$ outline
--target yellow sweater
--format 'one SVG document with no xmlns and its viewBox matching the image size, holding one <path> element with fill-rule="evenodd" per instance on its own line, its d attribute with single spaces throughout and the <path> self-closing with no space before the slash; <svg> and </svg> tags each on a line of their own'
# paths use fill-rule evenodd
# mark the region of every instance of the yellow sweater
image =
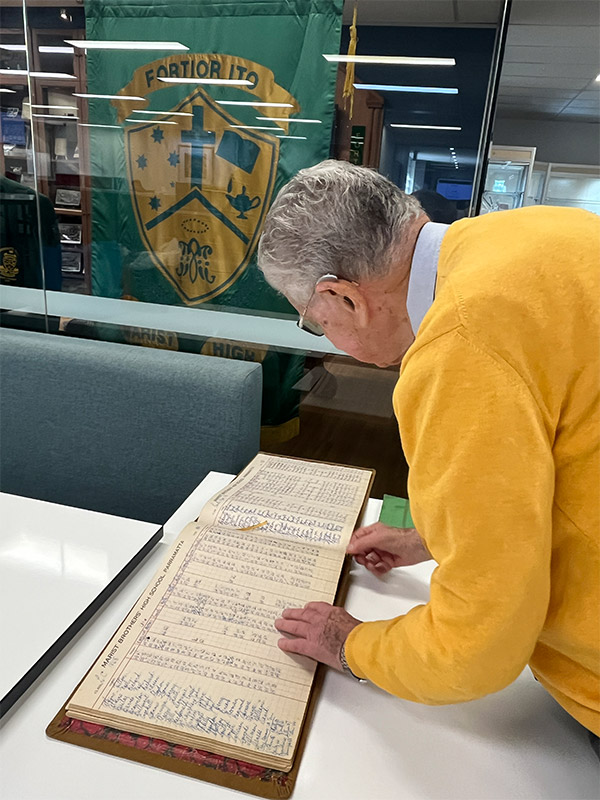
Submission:
<svg viewBox="0 0 600 800">
<path fill-rule="evenodd" d="M 532 207 L 453 223 L 441 244 L 436 298 L 403 362 L 393 401 L 409 466 L 409 494 L 414 522 L 438 565 L 432 577 L 430 602 L 396 619 L 363 623 L 352 631 L 345 647 L 351 670 L 399 697 L 432 705 L 468 701 L 507 687 L 528 663 L 541 683 L 572 716 L 600 735 L 600 639 L 599 556 L 600 435 L 599 298 L 600 218 L 579 209 Z"/>
</svg>

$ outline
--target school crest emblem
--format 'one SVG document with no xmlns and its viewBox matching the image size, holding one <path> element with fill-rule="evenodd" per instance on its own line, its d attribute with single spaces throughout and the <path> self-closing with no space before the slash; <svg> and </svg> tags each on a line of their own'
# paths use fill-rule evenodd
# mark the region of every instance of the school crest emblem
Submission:
<svg viewBox="0 0 600 800">
<path fill-rule="evenodd" d="M 173 285 L 186 305 L 196 305 L 215 297 L 233 284 L 246 268 L 254 252 L 273 193 L 279 155 L 279 134 L 286 133 L 287 123 L 272 124 L 273 131 L 253 130 L 233 115 L 237 106 L 221 103 L 212 97 L 208 87 L 195 86 L 183 100 L 172 106 L 169 113 L 128 124 L 125 130 L 125 152 L 130 193 L 140 236 L 154 264 Z M 242 106 L 245 112 L 252 102 L 284 97 L 289 112 L 298 110 L 296 100 L 274 83 L 272 72 L 259 65 L 231 56 L 188 56 L 186 61 L 218 74 L 239 74 L 240 64 L 248 78 L 248 101 Z M 121 91 L 125 96 L 140 95 L 140 81 L 148 82 L 151 75 L 150 92 L 169 85 L 159 83 L 162 69 L 165 75 L 178 74 L 174 56 L 138 69 L 133 81 Z M 120 116 L 133 114 L 131 100 L 115 101 Z"/>
</svg>

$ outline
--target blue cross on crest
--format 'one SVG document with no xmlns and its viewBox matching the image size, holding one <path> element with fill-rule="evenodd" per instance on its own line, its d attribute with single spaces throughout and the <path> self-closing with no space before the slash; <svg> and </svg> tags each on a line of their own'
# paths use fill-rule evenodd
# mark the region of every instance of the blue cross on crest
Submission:
<svg viewBox="0 0 600 800">
<path fill-rule="evenodd" d="M 205 145 L 214 145 L 215 141 L 215 133 L 211 131 L 205 131 L 203 126 L 204 106 L 193 106 L 193 121 L 191 131 L 182 131 L 181 138 L 182 143 L 189 143 L 191 146 L 191 185 L 202 189 L 203 161 L 203 151 Z"/>
</svg>

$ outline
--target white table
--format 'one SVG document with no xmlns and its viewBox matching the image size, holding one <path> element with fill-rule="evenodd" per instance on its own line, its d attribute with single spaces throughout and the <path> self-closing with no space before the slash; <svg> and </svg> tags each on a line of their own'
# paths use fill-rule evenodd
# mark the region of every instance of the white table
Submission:
<svg viewBox="0 0 600 800">
<path fill-rule="evenodd" d="M 583 730 L 557 705 L 527 671 L 510 688 L 488 698 L 463 705 L 431 708 L 394 699 L 369 684 L 359 684 L 340 674 L 329 671 L 321 693 L 292 800 L 501 800 L 547 798 L 570 800 L 598 797 L 598 764 Z M 176 533 L 198 513 L 205 501 L 232 477 L 212 472 L 165 526 L 165 539 L 96 617 L 93 624 L 61 655 L 25 699 L 6 716 L 0 732 L 0 759 L 3 766 L 0 788 L 3 800 L 185 800 L 232 800 L 243 796 L 231 790 L 45 738 L 44 730 L 146 585 Z M 364 619 L 390 618 L 427 599 L 431 564 L 397 570 L 383 581 L 356 567 L 345 607 L 357 617 Z M 380 501 L 370 501 L 364 521 L 373 522 L 379 514 Z"/>
<path fill-rule="evenodd" d="M 0 492 L 0 640 L 3 656 L 0 660 L 0 690 L 1 710 L 4 714 L 86 623 L 161 538 L 161 526 Z"/>
</svg>

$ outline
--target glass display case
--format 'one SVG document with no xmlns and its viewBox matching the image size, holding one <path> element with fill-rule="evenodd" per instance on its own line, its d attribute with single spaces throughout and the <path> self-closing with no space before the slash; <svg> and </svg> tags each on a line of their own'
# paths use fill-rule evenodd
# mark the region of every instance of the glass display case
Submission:
<svg viewBox="0 0 600 800">
<path fill-rule="evenodd" d="M 508 210 L 522 207 L 525 203 L 535 159 L 536 147 L 510 147 L 494 146 L 491 150 L 482 199 L 481 214 L 502 210 Z"/>
<path fill-rule="evenodd" d="M 2 85 L 0 95 L 0 124 L 2 147 L 0 166 L 3 176 L 48 198 L 54 210 L 60 241 L 62 282 L 62 290 L 88 293 L 90 280 L 89 257 L 90 227 L 89 193 L 84 190 L 88 171 L 84 162 L 86 157 L 86 131 L 79 123 L 84 122 L 77 93 L 85 91 L 84 59 L 64 40 L 82 38 L 82 31 L 65 27 L 61 29 L 31 29 L 28 54 L 23 30 L 13 28 L 0 30 L 0 64 Z"/>
<path fill-rule="evenodd" d="M 554 205 L 581 208 L 600 215 L 600 167 L 592 165 L 550 164 L 544 189 L 543 202 L 547 205 Z"/>
</svg>

